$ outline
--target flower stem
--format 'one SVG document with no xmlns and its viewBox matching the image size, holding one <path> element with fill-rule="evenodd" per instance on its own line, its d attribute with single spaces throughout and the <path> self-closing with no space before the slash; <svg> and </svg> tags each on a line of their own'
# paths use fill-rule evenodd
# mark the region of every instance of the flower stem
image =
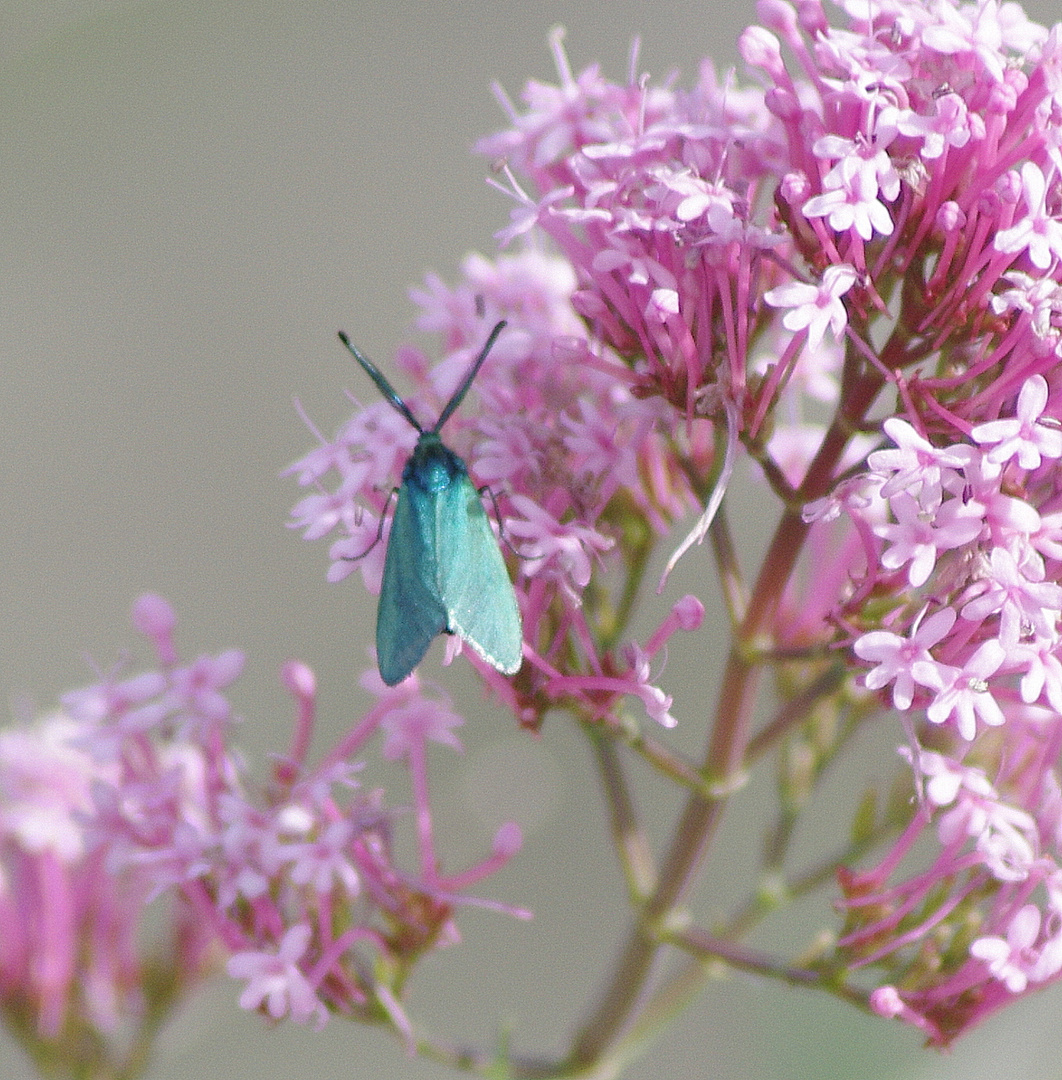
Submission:
<svg viewBox="0 0 1062 1080">
<path fill-rule="evenodd" d="M 794 569 L 809 529 L 800 514 L 799 506 L 788 505 L 782 514 L 730 649 L 702 770 L 711 790 L 691 792 L 677 824 L 654 892 L 643 906 L 599 1002 L 573 1039 L 570 1061 L 575 1068 L 587 1068 L 600 1060 L 635 1013 L 668 923 L 688 891 L 708 851 L 730 794 L 741 785 L 750 738 L 754 707 L 763 671 L 755 646 L 771 620 Z M 879 373 L 856 373 L 859 362 L 850 354 L 842 401 L 799 491 L 801 504 L 828 492 L 845 448 L 883 384 Z"/>
<path fill-rule="evenodd" d="M 656 870 L 651 849 L 644 831 L 639 825 L 637 812 L 616 746 L 611 737 L 596 727 L 587 726 L 597 761 L 609 809 L 610 825 L 614 845 L 619 856 L 631 901 L 640 905 L 651 893 L 656 884 Z"/>
</svg>

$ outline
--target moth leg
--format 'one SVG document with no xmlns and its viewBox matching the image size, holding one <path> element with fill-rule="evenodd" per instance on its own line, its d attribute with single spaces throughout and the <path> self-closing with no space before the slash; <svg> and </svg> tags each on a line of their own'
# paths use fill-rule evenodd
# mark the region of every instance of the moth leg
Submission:
<svg viewBox="0 0 1062 1080">
<path fill-rule="evenodd" d="M 393 487 L 390 492 L 386 503 L 380 515 L 377 533 L 376 537 L 364 551 L 354 556 L 340 556 L 345 561 L 357 561 L 367 556 L 376 546 L 381 541 L 383 533 L 383 527 L 387 512 L 392 500 L 397 496 L 399 488 Z"/>
<path fill-rule="evenodd" d="M 495 494 L 488 484 L 477 489 L 477 494 L 482 501 L 484 494 L 489 495 L 494 511 L 494 515 L 498 525 L 499 535 L 501 540 L 505 545 L 517 558 L 524 559 L 530 558 L 530 556 L 525 556 L 513 547 L 506 534 Z"/>
</svg>

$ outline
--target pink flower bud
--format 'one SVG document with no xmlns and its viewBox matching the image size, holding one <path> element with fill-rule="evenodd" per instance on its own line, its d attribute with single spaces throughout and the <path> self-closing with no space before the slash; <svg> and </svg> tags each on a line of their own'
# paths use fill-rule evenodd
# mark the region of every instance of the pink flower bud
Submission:
<svg viewBox="0 0 1062 1080">
<path fill-rule="evenodd" d="M 948 200 L 941 204 L 938 210 L 935 223 L 940 231 L 946 234 L 965 228 L 967 217 L 965 213 L 954 200 Z"/>
<path fill-rule="evenodd" d="M 504 858 L 509 858 L 516 854 L 522 847 L 523 843 L 522 829 L 514 822 L 507 822 L 502 824 L 495 834 L 492 847 L 493 853 L 497 856 Z"/>
<path fill-rule="evenodd" d="M 316 692 L 316 679 L 313 670 L 307 665 L 301 661 L 293 660 L 284 664 L 281 674 L 284 684 L 295 697 L 301 699 L 314 699 Z"/>
<path fill-rule="evenodd" d="M 785 78 L 785 69 L 781 54 L 780 44 L 776 36 L 761 27 L 753 26 L 746 29 L 739 38 L 738 46 L 740 54 L 748 65 L 762 69 L 774 79 L 779 81 Z"/>
<path fill-rule="evenodd" d="M 173 664 L 177 658 L 173 635 L 177 622 L 175 614 L 170 604 L 164 598 L 152 593 L 144 593 L 135 601 L 132 610 L 133 626 L 152 640 L 163 664 L 168 665 Z"/>
</svg>

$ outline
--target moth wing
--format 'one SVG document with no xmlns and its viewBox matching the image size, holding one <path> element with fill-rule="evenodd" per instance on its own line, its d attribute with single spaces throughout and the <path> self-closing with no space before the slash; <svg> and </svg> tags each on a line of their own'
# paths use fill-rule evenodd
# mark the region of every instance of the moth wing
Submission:
<svg viewBox="0 0 1062 1080">
<path fill-rule="evenodd" d="M 436 568 L 437 564 L 433 508 L 422 504 L 428 496 L 404 483 L 399 491 L 392 519 L 379 600 L 376 630 L 377 657 L 380 674 L 385 684 L 392 686 L 406 678 L 420 662 L 435 636 L 447 628 L 447 612 L 438 594 Z"/>
<path fill-rule="evenodd" d="M 447 616 L 449 630 L 462 638 L 485 660 L 504 674 L 514 674 L 522 663 L 522 628 L 519 608 L 506 566 L 478 492 L 466 473 L 454 479 L 439 499 L 437 534 L 440 596 Z"/>
</svg>

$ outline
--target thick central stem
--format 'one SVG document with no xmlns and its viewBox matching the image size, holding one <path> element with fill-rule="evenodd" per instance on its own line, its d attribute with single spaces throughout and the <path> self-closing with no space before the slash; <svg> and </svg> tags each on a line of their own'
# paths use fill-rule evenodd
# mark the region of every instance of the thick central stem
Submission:
<svg viewBox="0 0 1062 1080">
<path fill-rule="evenodd" d="M 691 793 L 677 823 L 655 892 L 645 904 L 622 952 L 611 979 L 594 1012 L 574 1038 L 570 1062 L 576 1069 L 596 1063 L 628 1022 L 639 1001 L 659 945 L 658 928 L 667 922 L 689 889 L 702 864 L 731 792 L 740 786 L 762 668 L 752 658 L 757 640 L 770 620 L 792 574 L 809 528 L 795 508 L 784 510 L 763 563 L 747 609 L 730 650 L 718 699 L 716 714 L 702 769 L 716 794 Z M 827 493 L 848 439 L 882 386 L 877 376 L 855 380 L 809 469 L 800 493 L 805 502 Z"/>
</svg>

